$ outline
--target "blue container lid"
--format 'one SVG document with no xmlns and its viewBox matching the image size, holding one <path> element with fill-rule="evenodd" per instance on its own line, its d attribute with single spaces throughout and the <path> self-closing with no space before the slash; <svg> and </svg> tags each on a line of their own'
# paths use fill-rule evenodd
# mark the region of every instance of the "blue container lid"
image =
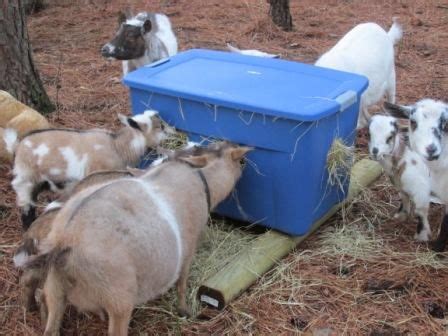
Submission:
<svg viewBox="0 0 448 336">
<path fill-rule="evenodd" d="M 315 121 L 342 110 L 354 103 L 368 85 L 367 77 L 290 61 L 249 56 L 228 52 L 192 49 L 140 68 L 128 74 L 124 79 L 124 83 L 130 87 L 231 108 L 255 112 L 271 116 L 303 121 Z"/>
</svg>

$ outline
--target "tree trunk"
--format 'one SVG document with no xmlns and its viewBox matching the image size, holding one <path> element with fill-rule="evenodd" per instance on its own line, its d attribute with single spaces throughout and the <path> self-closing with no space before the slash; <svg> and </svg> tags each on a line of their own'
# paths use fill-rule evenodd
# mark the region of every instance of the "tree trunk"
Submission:
<svg viewBox="0 0 448 336">
<path fill-rule="evenodd" d="M 276 25 L 281 27 L 284 31 L 291 31 L 293 26 L 292 23 L 292 18 L 290 13 L 289 4 L 289 0 L 268 0 L 270 5 L 270 9 L 269 14 Z"/>
<path fill-rule="evenodd" d="M 43 9 L 45 4 L 44 5 L 44 0 L 22 0 L 22 3 L 25 9 L 25 14 L 28 14 L 35 13 Z"/>
<path fill-rule="evenodd" d="M 53 111 L 54 107 L 44 89 L 38 73 L 35 69 L 31 53 L 31 48 L 28 39 L 28 35 L 25 18 L 25 14 L 22 0 L 0 0 L 0 89 L 7 91 L 22 102 L 34 108 L 43 114 Z"/>
</svg>

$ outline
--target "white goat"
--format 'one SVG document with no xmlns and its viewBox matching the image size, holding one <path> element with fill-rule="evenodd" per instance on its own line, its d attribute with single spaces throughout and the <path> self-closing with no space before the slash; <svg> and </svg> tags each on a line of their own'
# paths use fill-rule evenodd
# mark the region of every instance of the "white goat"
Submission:
<svg viewBox="0 0 448 336">
<path fill-rule="evenodd" d="M 394 45 L 402 38 L 402 30 L 395 18 L 393 24 L 388 32 L 375 23 L 369 23 L 359 24 L 350 31 L 331 49 L 320 57 L 314 65 L 358 74 L 366 76 L 369 81 L 369 86 L 362 96 L 360 106 L 360 115 L 358 119 L 358 128 L 362 128 L 367 126 L 370 116 L 368 112 L 369 107 L 379 102 L 385 95 L 388 102 L 395 103 L 396 79 L 394 60 Z"/>
<path fill-rule="evenodd" d="M 70 188 L 73 184 L 93 172 L 103 170 L 119 170 L 131 166 L 136 166 L 148 147 L 154 148 L 166 137 L 165 128 L 156 111 L 148 110 L 142 114 L 132 117 L 119 116 L 120 120 L 125 126 L 116 133 L 100 129 L 84 130 L 62 129 L 52 129 L 35 131 L 28 134 L 17 144 L 11 144 L 9 148 L 16 148 L 13 171 L 14 177 L 12 185 L 17 194 L 17 203 L 22 211 L 22 222 L 25 230 L 35 218 L 35 202 L 38 194 L 44 186 L 49 187 L 54 191 Z"/>
<path fill-rule="evenodd" d="M 423 158 L 408 147 L 403 138 L 403 134 L 399 130 L 397 121 L 394 117 L 381 115 L 374 115 L 371 119 L 369 126 L 370 139 L 369 144 L 369 150 L 371 157 L 379 162 L 382 166 L 384 170 L 400 193 L 402 203 L 399 211 L 394 217 L 402 219 L 413 217 L 412 207 L 415 206 L 415 212 L 418 217 L 418 221 L 417 232 L 414 238 L 419 241 L 427 241 L 431 235 L 431 231 L 428 220 L 428 213 L 431 196 L 431 178 L 429 170 Z"/>
<path fill-rule="evenodd" d="M 170 20 L 166 15 L 142 12 L 131 18 L 129 14 L 119 13 L 119 28 L 113 39 L 102 47 L 101 52 L 104 57 L 122 60 L 123 70 L 124 75 L 142 66 L 176 54 L 178 49 L 177 40 L 171 26 Z"/>
<path fill-rule="evenodd" d="M 448 134 L 448 104 L 442 101 L 438 101 L 431 99 L 423 99 L 413 105 L 407 106 L 385 103 L 385 108 L 391 113 L 399 117 L 404 117 L 409 118 L 410 122 L 409 129 L 409 137 L 410 147 L 421 156 L 425 159 L 433 181 L 432 186 L 432 191 L 445 205 L 445 214 L 438 238 L 433 245 L 434 250 L 439 251 L 443 251 L 448 240 Z"/>
<path fill-rule="evenodd" d="M 244 50 L 237 48 L 228 43 L 227 42 L 227 46 L 228 50 L 234 53 L 237 53 L 245 55 L 261 57 L 268 58 L 278 58 L 281 56 L 277 54 L 272 54 L 258 50 L 254 49 L 250 49 Z"/>
</svg>

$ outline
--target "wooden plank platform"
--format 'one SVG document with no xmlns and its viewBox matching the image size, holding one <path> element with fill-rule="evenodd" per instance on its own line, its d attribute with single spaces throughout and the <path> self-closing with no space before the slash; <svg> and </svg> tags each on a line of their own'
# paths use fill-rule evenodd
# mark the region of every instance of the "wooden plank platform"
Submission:
<svg viewBox="0 0 448 336">
<path fill-rule="evenodd" d="M 233 261 L 216 274 L 205 281 L 198 289 L 198 297 L 200 301 L 216 308 L 221 309 L 247 289 L 251 285 L 261 276 L 275 265 L 276 262 L 285 256 L 299 244 L 303 241 L 339 210 L 344 204 L 350 202 L 365 188 L 376 180 L 382 174 L 382 169 L 379 164 L 371 160 L 363 159 L 356 163 L 352 168 L 350 184 L 348 195 L 345 201 L 336 205 L 324 216 L 320 220 L 313 224 L 310 230 L 306 235 L 294 237 L 285 235 L 275 231 L 269 231 L 257 238 L 247 247 L 238 254 Z"/>
</svg>

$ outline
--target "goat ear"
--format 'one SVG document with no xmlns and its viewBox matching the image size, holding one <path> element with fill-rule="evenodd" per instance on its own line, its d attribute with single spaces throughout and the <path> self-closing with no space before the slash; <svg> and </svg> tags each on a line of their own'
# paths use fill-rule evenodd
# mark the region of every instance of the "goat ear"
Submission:
<svg viewBox="0 0 448 336">
<path fill-rule="evenodd" d="M 126 14 L 124 12 L 120 11 L 118 13 L 118 25 L 120 25 L 125 22 L 127 18 L 126 19 Z"/>
<path fill-rule="evenodd" d="M 128 117 L 127 120 L 128 125 L 133 128 L 138 130 L 142 131 L 142 129 L 139 124 L 139 123 L 135 121 L 135 120 L 130 117 Z"/>
<path fill-rule="evenodd" d="M 143 23 L 142 30 L 143 34 L 145 34 L 151 31 L 152 27 L 152 24 L 150 20 L 148 18 L 146 21 L 145 19 L 144 25 Z"/>
<path fill-rule="evenodd" d="M 237 161 L 243 158 L 245 154 L 254 149 L 251 147 L 239 147 L 235 148 L 230 148 L 230 151 L 231 157 L 233 161 Z"/>
<path fill-rule="evenodd" d="M 135 177 L 139 177 L 143 175 L 146 171 L 142 169 L 135 168 L 129 167 L 126 168 L 126 169 L 131 175 Z"/>
<path fill-rule="evenodd" d="M 208 161 L 207 156 L 203 155 L 199 156 L 193 156 L 181 157 L 177 159 L 180 161 L 181 161 L 185 162 L 194 167 L 201 168 L 205 166 L 206 166 Z"/>
<path fill-rule="evenodd" d="M 118 113 L 117 116 L 119 120 L 123 125 L 130 126 L 128 122 L 128 118 L 124 115 L 120 113 Z"/>
<path fill-rule="evenodd" d="M 128 7 L 126 7 L 124 12 L 125 16 L 127 19 L 131 19 L 133 16 L 132 10 Z"/>
<path fill-rule="evenodd" d="M 392 116 L 399 118 L 409 118 L 410 116 L 413 112 L 413 108 L 409 106 L 400 105 L 394 104 L 388 102 L 384 102 L 384 107 L 388 113 Z"/>
</svg>

